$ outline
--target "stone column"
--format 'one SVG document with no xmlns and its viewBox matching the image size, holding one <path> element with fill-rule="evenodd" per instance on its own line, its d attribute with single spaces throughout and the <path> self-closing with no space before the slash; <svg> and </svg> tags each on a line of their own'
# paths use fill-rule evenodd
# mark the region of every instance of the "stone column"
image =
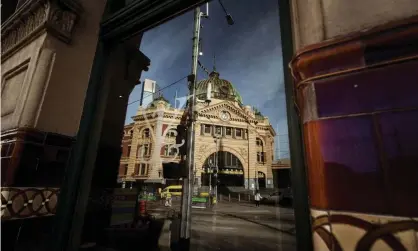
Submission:
<svg viewBox="0 0 418 251">
<path fill-rule="evenodd" d="M 273 179 L 273 175 L 271 166 L 272 164 L 274 147 L 273 149 L 273 137 L 269 136 L 268 136 L 266 137 L 265 138 L 265 150 L 266 154 L 265 158 L 266 158 L 265 162 L 266 170 L 266 188 L 274 188 Z"/>
<path fill-rule="evenodd" d="M 249 128 L 248 131 L 248 165 L 247 170 L 244 170 L 244 172 L 247 172 L 247 182 L 248 188 L 254 190 L 256 187 L 256 169 L 257 161 L 256 138 L 256 133 L 255 129 Z"/>
<path fill-rule="evenodd" d="M 418 250 L 416 240 L 418 225 L 418 196 L 413 191 L 418 191 L 418 98 L 418 51 L 416 46 L 418 39 L 418 4 L 414 1 L 348 1 L 338 0 L 309 1 L 303 5 L 301 0 L 293 0 L 294 31 L 297 53 L 291 64 L 297 95 L 297 104 L 301 113 L 308 169 L 309 187 L 314 246 L 316 250 Z M 310 5 L 317 6 L 311 10 Z"/>
<path fill-rule="evenodd" d="M 129 152 L 128 161 L 127 179 L 133 181 L 135 177 L 133 176 L 135 169 L 135 165 L 137 162 L 137 158 L 138 160 L 137 154 L 139 150 L 140 144 L 140 140 L 142 136 L 141 134 L 141 130 L 135 126 L 131 129 L 133 130 L 132 138 L 130 142 L 130 148 Z"/>
<path fill-rule="evenodd" d="M 42 48 L 40 54 L 32 80 L 30 86 L 24 107 L 21 114 L 19 124 L 20 127 L 36 127 L 36 123 L 42 98 L 48 82 L 49 75 L 50 75 L 56 53 L 52 50 L 48 48 Z"/>
<path fill-rule="evenodd" d="M 107 86 L 106 92 L 101 93 L 100 113 L 96 121 L 98 133 L 91 136 L 96 141 L 97 147 L 97 154 L 95 159 L 89 159 L 94 167 L 91 179 L 82 181 L 88 183 L 88 186 L 84 184 L 87 188 L 91 186 L 90 197 L 97 200 L 103 195 L 108 196 L 113 193 L 117 183 L 117 178 L 121 155 L 121 143 L 123 135 L 125 117 L 129 96 L 143 70 L 146 70 L 150 60 L 137 50 L 140 37 L 134 37 L 131 45 L 129 40 L 114 47 L 108 47 L 109 53 L 103 72 L 103 86 Z M 96 242 L 100 237 L 100 233 L 111 224 L 111 220 L 112 210 L 111 206 L 96 205 L 92 202 L 88 206 L 84 216 L 83 233 L 81 238 L 82 242 Z M 131 150 L 129 159 L 128 174 L 128 178 L 132 174 L 134 165 L 137 159 L 136 155 L 139 136 L 139 130 L 134 126 L 134 131 L 131 143 Z"/>
</svg>

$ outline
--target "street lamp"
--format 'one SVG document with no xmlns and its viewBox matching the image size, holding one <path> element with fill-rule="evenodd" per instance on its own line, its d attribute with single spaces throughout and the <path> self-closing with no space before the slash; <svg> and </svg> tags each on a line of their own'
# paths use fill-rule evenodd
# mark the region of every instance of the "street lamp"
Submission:
<svg viewBox="0 0 418 251">
<path fill-rule="evenodd" d="M 234 21 L 232 17 L 227 11 L 224 6 L 221 0 L 218 0 L 218 1 L 220 4 L 226 16 L 225 15 L 228 24 L 230 25 L 234 25 Z"/>
<path fill-rule="evenodd" d="M 190 117 L 188 124 L 187 138 L 188 144 L 186 157 L 186 176 L 183 180 L 183 188 L 181 208 L 181 213 L 180 236 L 179 244 L 182 250 L 190 250 L 191 222 L 191 206 L 192 198 L 191 194 L 192 186 L 191 179 L 193 178 L 194 162 L 195 140 L 195 132 L 196 113 L 195 108 L 198 102 L 195 91 L 197 72 L 199 52 L 203 51 L 199 49 L 201 22 L 201 18 L 208 18 L 209 11 L 208 4 L 206 6 L 207 9 L 205 14 L 200 11 L 200 7 L 196 7 L 194 11 L 193 47 L 192 52 L 192 71 L 188 81 L 190 83 L 189 87 L 190 97 L 188 110 Z M 219 1 L 225 13 L 229 25 L 234 24 L 232 17 L 228 14 L 220 1 Z"/>
</svg>

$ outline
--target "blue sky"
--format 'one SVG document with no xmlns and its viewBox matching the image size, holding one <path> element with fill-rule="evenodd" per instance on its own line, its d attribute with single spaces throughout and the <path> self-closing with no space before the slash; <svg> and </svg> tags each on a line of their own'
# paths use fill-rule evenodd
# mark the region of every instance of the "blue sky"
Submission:
<svg viewBox="0 0 418 251">
<path fill-rule="evenodd" d="M 202 24 L 201 36 L 204 55 L 198 58 L 206 68 L 213 69 L 213 55 L 216 54 L 216 66 L 221 78 L 228 80 L 235 86 L 242 96 L 244 104 L 257 107 L 268 118 L 278 134 L 287 135 L 287 128 L 282 59 L 278 10 L 277 0 L 223 0 L 224 5 L 235 21 L 233 26 L 228 25 L 221 7 L 217 1 L 211 1 L 210 6 L 210 19 L 203 19 Z M 144 33 L 143 39 L 141 43 L 140 50 L 151 59 L 150 71 L 142 73 L 141 80 L 148 78 L 156 81 L 160 87 L 166 86 L 190 74 L 191 70 L 192 37 L 193 27 L 193 10 Z M 180 96 L 187 94 L 186 79 L 170 88 L 165 89 L 162 94 L 173 103 L 176 89 Z M 131 117 L 136 113 L 139 102 L 128 105 L 126 123 L 131 123 Z M 130 103 L 140 98 L 140 88 L 138 85 L 130 95 Z M 199 69 L 198 80 L 206 78 L 206 74 Z M 282 145 L 282 150 L 286 148 L 288 144 Z M 205 12 L 205 6 L 200 9 Z"/>
</svg>

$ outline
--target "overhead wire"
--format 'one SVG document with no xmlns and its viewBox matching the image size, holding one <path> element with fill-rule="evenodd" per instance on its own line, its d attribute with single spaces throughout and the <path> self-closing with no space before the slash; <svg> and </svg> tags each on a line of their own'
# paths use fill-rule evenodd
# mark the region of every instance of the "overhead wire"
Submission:
<svg viewBox="0 0 418 251">
<path fill-rule="evenodd" d="M 159 91 L 159 92 L 172 86 L 187 78 L 189 76 L 186 76 L 182 78 L 164 87 L 157 91 Z M 209 74 L 209 71 L 199 62 L 201 61 L 198 61 L 199 65 L 201 68 L 205 73 Z M 127 106 L 131 105 L 140 101 L 142 99 L 140 99 L 133 101 L 127 104 Z M 143 99 L 150 96 L 154 95 L 154 93 L 150 94 L 147 94 L 149 95 L 145 96 L 142 98 Z"/>
</svg>

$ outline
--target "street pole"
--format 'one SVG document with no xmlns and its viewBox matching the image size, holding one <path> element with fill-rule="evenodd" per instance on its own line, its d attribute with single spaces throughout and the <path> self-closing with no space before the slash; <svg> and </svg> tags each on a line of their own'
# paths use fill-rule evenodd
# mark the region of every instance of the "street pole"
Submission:
<svg viewBox="0 0 418 251">
<path fill-rule="evenodd" d="M 213 168 L 211 165 L 209 168 L 209 193 L 211 196 L 212 192 L 212 180 Z"/>
<path fill-rule="evenodd" d="M 189 115 L 187 137 L 187 143 L 188 141 L 186 160 L 186 176 L 183 180 L 183 186 L 181 210 L 180 237 L 179 243 L 182 250 L 186 251 L 190 249 L 191 221 L 192 184 L 194 165 L 195 135 L 195 106 L 196 102 L 195 91 L 197 71 L 199 47 L 200 23 L 202 14 L 199 7 L 196 7 L 194 11 L 194 23 L 193 40 L 192 63 L 192 72 L 189 81 L 190 98 L 189 102 Z"/>
<path fill-rule="evenodd" d="M 218 170 L 219 172 L 218 163 L 218 150 L 219 152 L 218 141 L 221 139 L 217 137 L 215 139 L 216 146 L 215 159 L 215 171 L 216 169 L 215 176 L 215 184 L 214 189 L 216 203 L 218 200 Z"/>
</svg>

